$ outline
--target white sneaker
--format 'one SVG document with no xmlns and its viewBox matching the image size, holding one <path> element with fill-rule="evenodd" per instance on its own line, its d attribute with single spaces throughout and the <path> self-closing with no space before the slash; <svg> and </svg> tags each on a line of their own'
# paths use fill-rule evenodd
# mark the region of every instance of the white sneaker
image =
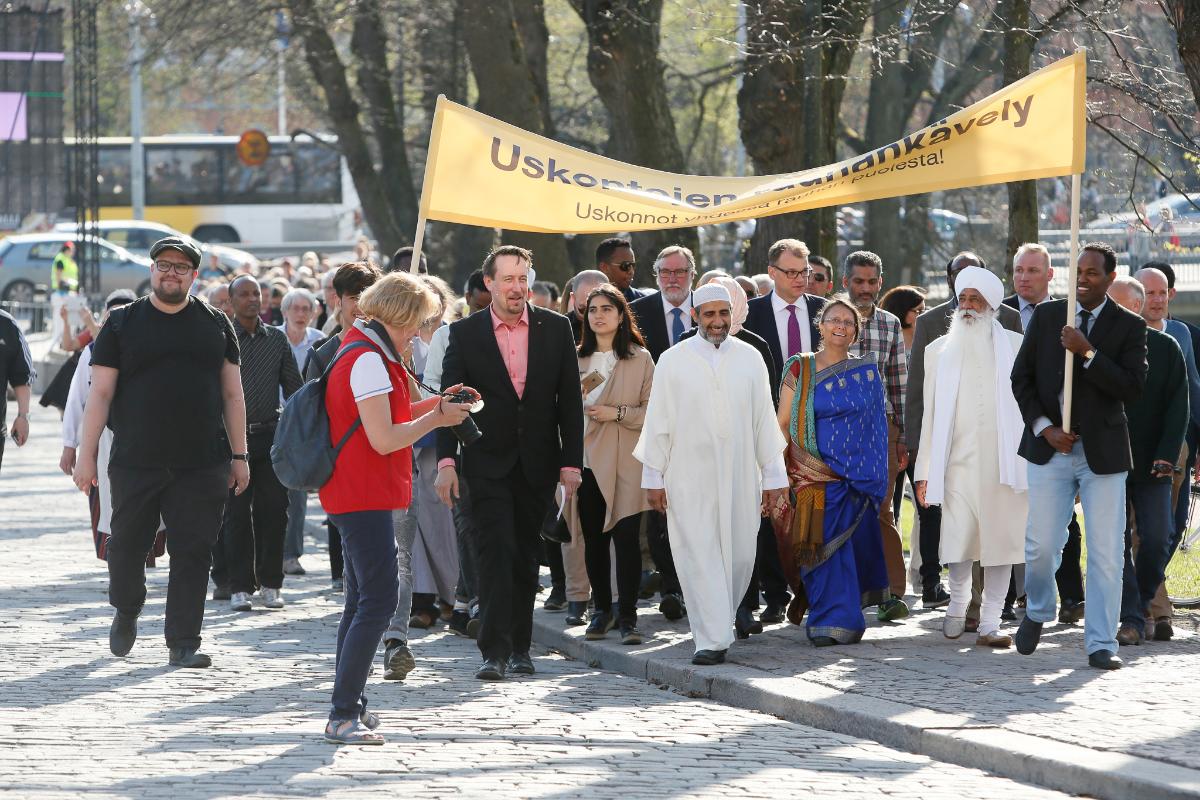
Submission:
<svg viewBox="0 0 1200 800">
<path fill-rule="evenodd" d="M 944 618 L 943 625 L 943 632 L 945 637 L 951 639 L 957 639 L 964 633 L 966 624 L 966 617 L 953 617 L 948 615 Z"/>
<path fill-rule="evenodd" d="M 269 609 L 280 609 L 284 608 L 284 601 L 282 597 L 280 589 L 263 587 L 261 591 L 261 595 L 264 606 Z"/>
<path fill-rule="evenodd" d="M 291 575 L 296 576 L 305 575 L 306 571 L 300 562 L 298 558 L 290 558 L 283 561 L 283 571 L 285 575 Z"/>
<path fill-rule="evenodd" d="M 248 611 L 252 610 L 251 595 L 245 592 L 236 592 L 231 595 L 230 604 L 231 611 Z"/>
</svg>

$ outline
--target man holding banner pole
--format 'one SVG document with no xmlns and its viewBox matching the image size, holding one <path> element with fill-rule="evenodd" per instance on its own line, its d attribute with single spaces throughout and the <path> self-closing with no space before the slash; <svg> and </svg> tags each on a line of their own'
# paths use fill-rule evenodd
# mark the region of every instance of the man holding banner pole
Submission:
<svg viewBox="0 0 1200 800">
<path fill-rule="evenodd" d="M 1036 308 L 1012 371 L 1013 391 L 1026 425 L 1019 452 L 1028 462 L 1029 510 L 1026 532 L 1026 577 L 1027 611 L 1015 637 L 1018 652 L 1028 655 L 1037 648 L 1043 625 L 1055 618 L 1056 593 L 1054 580 L 1076 495 L 1082 499 L 1087 539 L 1085 645 L 1091 667 L 1114 670 L 1122 666 L 1115 636 L 1121 603 L 1126 476 L 1132 465 L 1124 403 L 1138 399 L 1147 379 L 1145 322 L 1106 297 L 1116 274 L 1116 255 L 1104 243 L 1090 243 L 1072 263 L 1068 300 L 1045 302 Z"/>
</svg>

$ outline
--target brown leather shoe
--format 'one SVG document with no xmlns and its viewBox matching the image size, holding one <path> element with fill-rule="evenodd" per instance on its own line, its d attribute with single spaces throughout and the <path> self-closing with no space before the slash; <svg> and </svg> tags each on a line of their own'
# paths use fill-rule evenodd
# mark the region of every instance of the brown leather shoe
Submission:
<svg viewBox="0 0 1200 800">
<path fill-rule="evenodd" d="M 997 632 L 988 634 L 981 634 L 976 638 L 976 646 L 984 646 L 1001 649 L 1005 649 L 1012 646 L 1012 640 L 1011 636 Z"/>
<path fill-rule="evenodd" d="M 964 630 L 966 632 L 978 632 L 979 624 L 979 619 L 967 617 L 966 620 Z"/>
<path fill-rule="evenodd" d="M 1141 645 L 1143 638 L 1142 632 L 1136 626 L 1128 624 L 1122 624 L 1116 636 L 1117 642 L 1123 646 L 1128 646 Z"/>
</svg>

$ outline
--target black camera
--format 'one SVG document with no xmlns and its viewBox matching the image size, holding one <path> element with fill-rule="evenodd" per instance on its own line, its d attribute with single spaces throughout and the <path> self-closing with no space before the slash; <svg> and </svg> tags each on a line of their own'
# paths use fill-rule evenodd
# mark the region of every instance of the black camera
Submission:
<svg viewBox="0 0 1200 800">
<path fill-rule="evenodd" d="M 483 435 L 470 415 L 464 421 L 455 426 L 450 427 L 452 431 L 464 447 L 468 446 L 479 440 Z M 459 404 L 474 403 L 470 411 L 475 412 L 483 408 L 483 400 L 477 400 L 474 393 L 464 390 L 452 393 L 445 393 L 441 395 L 448 401 Z"/>
</svg>

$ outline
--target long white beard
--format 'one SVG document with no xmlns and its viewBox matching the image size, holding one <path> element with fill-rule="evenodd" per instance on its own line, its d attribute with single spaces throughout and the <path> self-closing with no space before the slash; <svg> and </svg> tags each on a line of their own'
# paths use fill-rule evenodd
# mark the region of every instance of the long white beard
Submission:
<svg viewBox="0 0 1200 800">
<path fill-rule="evenodd" d="M 996 316 L 995 311 L 991 310 L 979 312 L 962 309 L 954 311 L 947 336 L 949 337 L 948 346 L 980 346 L 990 344 L 992 336 L 993 327 L 992 323 Z"/>
</svg>

